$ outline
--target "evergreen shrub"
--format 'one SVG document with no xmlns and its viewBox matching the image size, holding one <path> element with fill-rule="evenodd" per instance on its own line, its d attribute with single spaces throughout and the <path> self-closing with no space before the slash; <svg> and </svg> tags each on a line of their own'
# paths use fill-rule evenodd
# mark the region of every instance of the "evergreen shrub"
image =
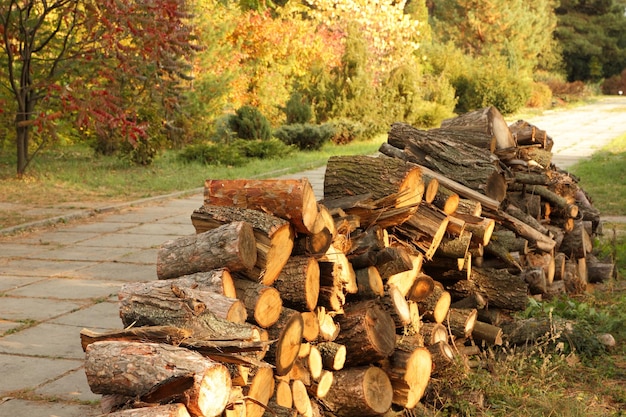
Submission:
<svg viewBox="0 0 626 417">
<path fill-rule="evenodd" d="M 327 125 L 299 124 L 290 124 L 288 125 L 283 125 L 274 131 L 274 136 L 281 140 L 283 142 L 288 145 L 294 145 L 301 150 L 318 150 L 329 140 L 332 135 L 332 128 Z"/>
<path fill-rule="evenodd" d="M 236 114 L 231 116 L 229 120 L 229 124 L 231 128 L 236 134 L 238 138 L 245 139 L 255 139 L 268 140 L 271 136 L 271 127 L 267 118 L 255 107 L 246 105 L 237 109 Z"/>
</svg>

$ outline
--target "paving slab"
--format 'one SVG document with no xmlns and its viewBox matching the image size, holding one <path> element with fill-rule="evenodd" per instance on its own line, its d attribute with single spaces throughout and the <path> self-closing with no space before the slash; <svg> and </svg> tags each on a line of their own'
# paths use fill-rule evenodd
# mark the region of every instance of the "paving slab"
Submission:
<svg viewBox="0 0 626 417">
<path fill-rule="evenodd" d="M 116 296 L 108 298 L 108 301 L 95 304 L 81 310 L 51 319 L 48 323 L 58 324 L 77 327 L 79 332 L 83 328 L 88 328 L 95 331 L 101 331 L 119 329 L 124 327 L 119 315 L 119 304 Z"/>
<path fill-rule="evenodd" d="M 10 290 L 14 289 L 46 279 L 47 278 L 41 277 L 20 276 L 0 275 L 0 293 Z"/>
<path fill-rule="evenodd" d="M 88 240 L 83 241 L 78 245 L 86 246 L 128 248 L 146 248 L 157 247 L 166 241 L 172 239 L 171 235 L 160 234 L 154 235 L 134 234 L 125 232 L 124 233 L 108 234 L 95 237 Z"/>
<path fill-rule="evenodd" d="M 27 276 L 33 277 L 70 276 L 76 276 L 75 272 L 87 267 L 92 266 L 94 262 L 66 261 L 62 261 L 31 259 L 12 259 L 3 263 L 1 270 L 2 275 Z"/>
<path fill-rule="evenodd" d="M 177 237 L 194 234 L 196 233 L 190 219 L 187 219 L 188 224 L 172 223 L 166 223 L 161 220 L 157 222 L 148 224 L 144 224 L 125 230 L 125 233 L 132 234 L 147 235 L 170 235 L 169 239 Z"/>
<path fill-rule="evenodd" d="M 99 406 L 92 406 L 52 402 L 48 401 L 29 401 L 17 399 L 8 399 L 0 404 L 0 417 L 88 417 L 97 416 L 102 414 Z"/>
<path fill-rule="evenodd" d="M 154 267 L 156 267 L 157 256 L 158 252 L 158 248 L 150 248 L 152 249 L 147 249 L 131 252 L 116 259 L 116 261 L 128 263 L 135 263 L 148 264 Z"/>
<path fill-rule="evenodd" d="M 0 318 L 15 321 L 26 320 L 41 321 L 74 311 L 84 306 L 84 303 L 74 301 L 46 299 L 26 297 L 14 297 L 4 296 L 0 298 Z"/>
<path fill-rule="evenodd" d="M 16 296 L 40 298 L 72 300 L 84 299 L 105 298 L 118 293 L 122 284 L 118 281 L 102 280 L 69 279 L 67 278 L 51 278 L 46 280 L 41 281 L 6 292 L 7 296 Z"/>
<path fill-rule="evenodd" d="M 48 323 L 44 323 L 18 332 L 6 335 L 0 339 L 0 353 L 20 355 L 26 354 L 39 357 L 58 358 L 84 360 L 84 353 L 81 346 L 80 339 L 80 329 L 74 326 L 70 326 Z"/>
<path fill-rule="evenodd" d="M 0 398 L 4 397 L 10 392 L 27 389 L 32 389 L 48 382 L 55 380 L 69 372 L 81 368 L 84 364 L 84 360 L 69 360 L 42 358 L 4 354 L 0 353 L 0 369 L 2 369 L 2 378 L 0 378 Z M 24 414 L 18 413 L 13 416 L 26 416 L 29 414 Z"/>
<path fill-rule="evenodd" d="M 93 232 L 80 232 L 70 231 L 66 229 L 63 233 L 59 233 L 58 231 L 54 230 L 43 232 L 30 234 L 19 239 L 19 242 L 41 245 L 51 245 L 52 247 L 55 245 L 71 245 L 97 236 L 97 233 Z"/>
<path fill-rule="evenodd" d="M 32 259 L 45 259 L 54 260 L 77 261 L 85 261 L 94 262 L 111 261 L 127 254 L 131 251 L 128 247 L 109 247 L 87 246 L 87 244 L 76 243 L 78 244 L 58 247 L 54 249 L 31 256 L 29 257 Z"/>
<path fill-rule="evenodd" d="M 84 367 L 70 372 L 58 379 L 48 383 L 44 384 L 33 392 L 38 395 L 50 398 L 58 398 L 71 401 L 92 402 L 96 403 L 100 401 L 101 395 L 92 393 L 87 380 Z"/>
<path fill-rule="evenodd" d="M 62 228 L 58 229 L 58 232 L 67 233 L 74 233 L 78 232 L 83 233 L 93 233 L 97 234 L 110 233 L 114 233 L 128 228 L 135 227 L 137 223 L 129 222 L 126 223 L 122 222 L 107 222 L 108 214 L 101 214 L 89 220 L 89 222 L 80 224 L 76 224 L 71 227 Z"/>
<path fill-rule="evenodd" d="M 51 249 L 50 247 L 43 247 L 38 244 L 10 242 L 12 243 L 8 244 L 8 242 L 2 242 L 0 245 L 0 258 L 8 259 L 17 257 L 40 256 L 45 253 Z"/>
<path fill-rule="evenodd" d="M 0 335 L 4 334 L 5 332 L 18 329 L 22 324 L 23 323 L 8 320 L 0 319 Z"/>
<path fill-rule="evenodd" d="M 156 271 L 156 264 L 129 263 L 115 262 L 106 262 L 104 263 L 91 264 L 86 267 L 79 270 L 74 270 L 63 275 L 65 277 L 92 279 L 102 280 L 125 281 L 134 282 L 152 280 L 157 278 Z"/>
</svg>

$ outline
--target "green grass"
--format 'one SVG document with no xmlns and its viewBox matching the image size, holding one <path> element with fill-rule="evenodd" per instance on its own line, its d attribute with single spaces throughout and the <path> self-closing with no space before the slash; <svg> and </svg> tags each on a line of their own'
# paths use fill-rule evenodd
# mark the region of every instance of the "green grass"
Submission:
<svg viewBox="0 0 626 417">
<path fill-rule="evenodd" d="M 580 162 L 571 167 L 570 171 L 580 178 L 580 186 L 589 193 L 593 201 L 594 206 L 599 209 L 602 215 L 626 215 L 626 134 L 615 139 L 611 143 L 588 159 Z"/>
<path fill-rule="evenodd" d="M 205 179 L 260 178 L 271 178 L 324 166 L 332 155 L 373 154 L 386 138 L 380 135 L 372 140 L 341 145 L 326 144 L 320 151 L 296 152 L 281 159 L 253 159 L 243 166 L 210 166 L 197 163 L 186 163 L 179 160 L 177 151 L 165 151 L 149 167 L 133 166 L 116 157 L 95 156 L 89 147 L 81 146 L 59 146 L 45 150 L 37 155 L 24 178 L 18 180 L 15 175 L 15 160 L 12 154 L 0 154 L 0 202 L 13 204 L 0 210 L 0 229 L 49 217 L 45 214 L 33 214 L 24 208 L 46 208 L 61 204 L 68 208 L 85 208 L 92 202 L 117 203 L 176 192 L 203 188 Z"/>
</svg>

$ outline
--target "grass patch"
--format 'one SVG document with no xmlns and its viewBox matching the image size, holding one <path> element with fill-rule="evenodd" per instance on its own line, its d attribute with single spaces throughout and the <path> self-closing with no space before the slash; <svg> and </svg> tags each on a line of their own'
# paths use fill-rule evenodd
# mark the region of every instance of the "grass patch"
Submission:
<svg viewBox="0 0 626 417">
<path fill-rule="evenodd" d="M 177 158 L 179 151 L 167 151 L 161 154 L 149 168 L 131 165 L 115 157 L 95 156 L 90 148 L 83 146 L 61 146 L 45 150 L 38 155 L 25 178 L 17 179 L 15 175 L 15 161 L 13 155 L 0 154 L 0 190 L 2 209 L 0 213 L 0 229 L 28 222 L 52 217 L 45 209 L 61 206 L 68 210 L 86 208 L 98 203 L 119 203 L 181 191 L 191 190 L 203 187 L 205 179 L 260 178 L 271 178 L 324 166 L 332 155 L 373 154 L 386 139 L 383 135 L 374 139 L 342 145 L 327 144 L 317 151 L 295 152 L 280 159 L 251 159 L 244 166 L 211 166 L 198 163 L 184 163 Z"/>
<path fill-rule="evenodd" d="M 590 196 L 595 207 L 599 209 L 602 215 L 626 215 L 626 169 L 626 135 L 622 135 L 614 140 L 604 148 L 587 159 L 579 162 L 570 168 L 571 172 L 580 178 L 580 185 Z"/>
</svg>

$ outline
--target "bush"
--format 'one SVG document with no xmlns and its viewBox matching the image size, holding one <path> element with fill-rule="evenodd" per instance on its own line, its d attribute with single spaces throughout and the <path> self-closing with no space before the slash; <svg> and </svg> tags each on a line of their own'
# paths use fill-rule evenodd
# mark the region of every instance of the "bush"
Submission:
<svg viewBox="0 0 626 417">
<path fill-rule="evenodd" d="M 299 92 L 293 92 L 284 109 L 287 124 L 294 124 L 298 123 L 301 124 L 310 123 L 312 116 L 312 109 L 307 99 Z"/>
<path fill-rule="evenodd" d="M 359 122 L 348 119 L 342 118 L 340 119 L 335 119 L 328 122 L 324 125 L 330 132 L 329 140 L 337 145 L 347 144 L 353 141 L 364 139 L 364 137 L 366 130 L 364 126 Z"/>
<path fill-rule="evenodd" d="M 275 158 L 280 158 L 294 152 L 294 147 L 286 144 L 282 141 L 276 138 L 273 138 L 269 140 L 248 140 L 238 139 L 231 145 L 238 150 L 240 154 L 248 158 L 270 159 Z"/>
<path fill-rule="evenodd" d="M 616 75 L 605 80 L 602 84 L 601 88 L 603 94 L 610 95 L 617 95 L 620 91 L 624 94 L 626 94 L 626 68 L 620 75 Z"/>
<path fill-rule="evenodd" d="M 552 92 L 547 84 L 540 82 L 534 82 L 532 85 L 531 95 L 526 105 L 527 107 L 536 108 L 550 108 L 552 101 Z"/>
<path fill-rule="evenodd" d="M 301 150 L 319 150 L 330 138 L 333 132 L 330 126 L 324 125 L 300 124 L 293 124 L 289 125 L 284 125 L 274 131 L 274 135 L 284 143 L 288 145 L 295 145 Z"/>
<path fill-rule="evenodd" d="M 267 118 L 256 108 L 252 106 L 241 106 L 236 112 L 236 114 L 231 116 L 229 120 L 229 124 L 232 130 L 236 133 L 238 138 L 245 139 L 255 139 L 268 140 L 271 136 L 271 127 Z"/>
<path fill-rule="evenodd" d="M 243 165 L 247 162 L 246 159 L 235 146 L 212 143 L 203 143 L 186 146 L 178 156 L 179 160 L 187 163 L 196 162 L 207 165 L 216 165 L 239 166 Z"/>
</svg>

